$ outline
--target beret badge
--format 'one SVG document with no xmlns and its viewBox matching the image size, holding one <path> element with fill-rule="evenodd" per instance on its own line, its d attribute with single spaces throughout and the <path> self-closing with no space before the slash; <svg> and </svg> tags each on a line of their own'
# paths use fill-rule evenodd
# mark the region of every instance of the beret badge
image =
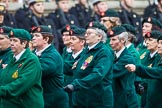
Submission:
<svg viewBox="0 0 162 108">
<path fill-rule="evenodd" d="M 4 33 L 4 32 L 3 28 L 0 28 L 0 33 Z"/>
</svg>

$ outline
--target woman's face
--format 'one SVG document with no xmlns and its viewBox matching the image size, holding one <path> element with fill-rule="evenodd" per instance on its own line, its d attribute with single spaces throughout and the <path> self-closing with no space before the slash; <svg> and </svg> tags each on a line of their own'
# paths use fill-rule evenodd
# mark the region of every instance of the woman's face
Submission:
<svg viewBox="0 0 162 108">
<path fill-rule="evenodd" d="M 87 45 L 91 46 L 95 44 L 100 41 L 101 41 L 101 39 L 102 37 L 98 34 L 96 30 L 91 28 L 88 28 L 85 34 L 86 44 L 89 44 Z"/>
</svg>

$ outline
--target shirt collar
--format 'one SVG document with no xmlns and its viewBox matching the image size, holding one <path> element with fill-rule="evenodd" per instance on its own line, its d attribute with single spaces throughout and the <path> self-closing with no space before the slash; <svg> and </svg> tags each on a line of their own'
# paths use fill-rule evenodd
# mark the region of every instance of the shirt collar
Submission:
<svg viewBox="0 0 162 108">
<path fill-rule="evenodd" d="M 127 45 L 126 46 L 128 49 L 132 44 L 133 43 L 130 43 Z"/>
<path fill-rule="evenodd" d="M 35 52 L 37 56 L 41 56 L 41 53 L 51 45 L 50 43 L 49 45 L 48 45 L 43 49 L 39 51 L 37 51 L 37 48 Z"/>
<path fill-rule="evenodd" d="M 157 49 L 155 52 L 151 53 L 150 54 L 151 59 L 157 52 Z"/>
<path fill-rule="evenodd" d="M 71 47 L 70 47 L 65 50 L 69 53 L 71 53 L 72 52 Z"/>
<path fill-rule="evenodd" d="M 93 45 L 92 46 L 88 46 L 89 51 L 90 50 L 94 48 L 99 42 L 98 42 Z"/>
<path fill-rule="evenodd" d="M 19 53 L 19 54 L 15 56 L 14 54 L 14 56 L 17 62 L 26 50 L 25 48 L 24 50 Z"/>
<path fill-rule="evenodd" d="M 120 56 L 123 51 L 124 51 L 125 47 L 124 46 L 121 50 L 116 53 L 115 51 L 115 53 L 117 58 Z"/>
<path fill-rule="evenodd" d="M 78 57 L 78 56 L 83 50 L 82 48 L 80 51 L 74 54 L 74 52 L 72 55 L 74 59 Z"/>
</svg>

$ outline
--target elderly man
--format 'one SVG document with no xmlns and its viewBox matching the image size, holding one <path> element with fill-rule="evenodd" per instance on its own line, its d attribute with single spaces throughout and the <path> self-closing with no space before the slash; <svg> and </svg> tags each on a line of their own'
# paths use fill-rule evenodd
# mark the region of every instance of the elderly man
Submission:
<svg viewBox="0 0 162 108">
<path fill-rule="evenodd" d="M 0 108 L 27 108 L 31 107 L 31 103 L 33 108 L 42 108 L 44 107 L 43 96 L 42 94 L 43 90 L 41 84 L 41 78 L 42 74 L 41 70 L 41 66 L 37 57 L 32 53 L 28 47 L 28 44 L 31 39 L 31 35 L 26 30 L 20 29 L 13 29 L 10 33 L 9 35 L 11 44 L 11 49 L 13 53 L 13 55 L 10 62 L 9 62 L 7 66 L 2 72 L 0 78 L 0 97 L 1 99 L 0 104 Z"/>
</svg>

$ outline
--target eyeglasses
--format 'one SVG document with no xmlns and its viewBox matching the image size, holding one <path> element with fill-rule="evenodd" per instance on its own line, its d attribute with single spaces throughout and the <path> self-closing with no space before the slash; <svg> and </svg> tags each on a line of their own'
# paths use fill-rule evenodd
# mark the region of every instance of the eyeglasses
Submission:
<svg viewBox="0 0 162 108">
<path fill-rule="evenodd" d="M 86 32 L 85 35 L 89 35 L 88 36 L 93 34 L 97 34 L 98 33 L 90 32 Z"/>
<path fill-rule="evenodd" d="M 104 23 L 111 20 L 107 19 L 101 19 L 101 22 L 105 22 Z"/>
</svg>

